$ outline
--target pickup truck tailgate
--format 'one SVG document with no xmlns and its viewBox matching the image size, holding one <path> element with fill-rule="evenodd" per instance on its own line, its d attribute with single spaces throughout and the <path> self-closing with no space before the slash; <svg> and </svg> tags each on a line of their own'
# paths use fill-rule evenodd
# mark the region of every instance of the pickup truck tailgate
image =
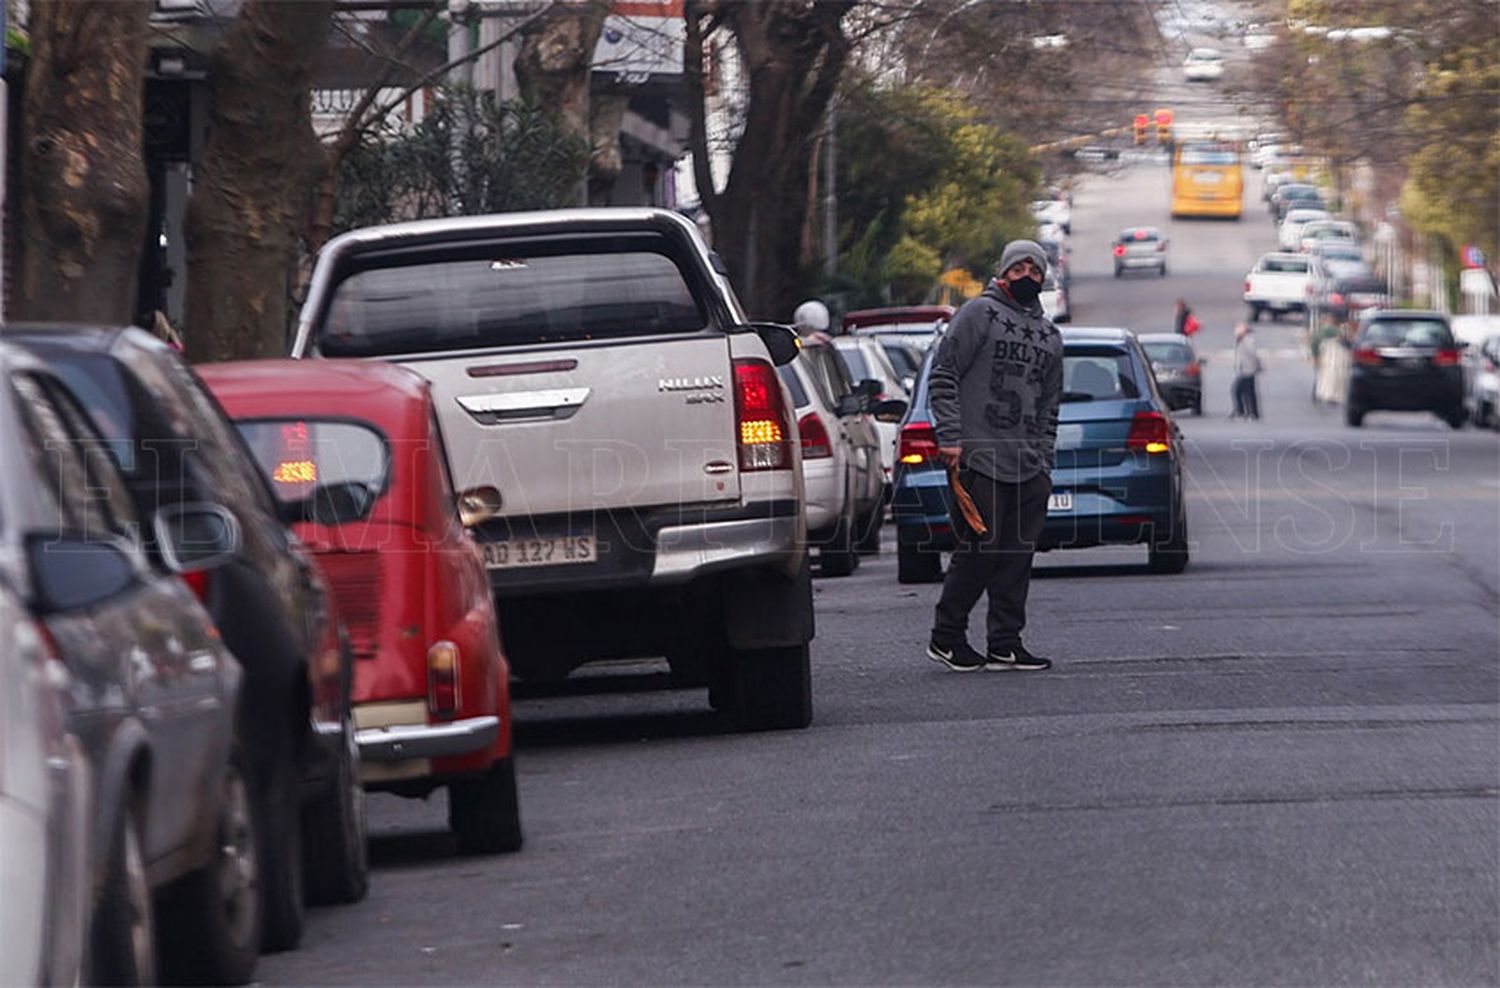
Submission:
<svg viewBox="0 0 1500 988">
<path fill-rule="evenodd" d="M 432 382 L 449 463 L 458 489 L 491 484 L 503 494 L 503 516 L 534 516 L 618 508 L 638 508 L 738 500 L 740 493 L 735 436 L 733 378 L 728 340 L 720 332 L 670 337 L 657 336 L 516 352 L 408 357 L 401 362 Z"/>
</svg>

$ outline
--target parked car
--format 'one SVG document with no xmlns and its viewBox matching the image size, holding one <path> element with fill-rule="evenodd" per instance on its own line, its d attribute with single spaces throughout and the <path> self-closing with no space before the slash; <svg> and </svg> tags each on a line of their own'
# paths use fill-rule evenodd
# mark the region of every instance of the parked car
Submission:
<svg viewBox="0 0 1500 988">
<path fill-rule="evenodd" d="M 1158 389 L 1172 410 L 1188 408 L 1196 415 L 1202 416 L 1202 367 L 1206 360 L 1198 355 L 1189 338 L 1177 333 L 1139 334 L 1138 339 L 1154 373 Z"/>
<path fill-rule="evenodd" d="M 159 906 L 171 919 L 162 932 L 165 966 L 179 980 L 243 984 L 254 971 L 260 944 L 260 896 L 254 876 L 261 820 L 247 799 L 240 705 L 242 671 L 185 581 L 221 567 L 239 537 L 223 506 L 201 501 L 162 504 L 150 514 L 138 514 L 99 434 L 57 376 L 29 356 L 6 347 L 0 349 L 0 444 L 6 469 L 0 475 L 0 582 L 27 590 L 25 615 L 8 592 L 2 596 L 0 702 L 3 762 L 0 769 L 0 915 L 5 918 L 0 970 L 23 976 L 3 982 L 149 984 L 158 978 L 154 916 Z M 87 969 L 79 968 L 88 931 Z"/>
<path fill-rule="evenodd" d="M 924 358 L 924 351 L 897 334 L 874 337 L 880 344 L 886 353 L 888 359 L 899 376 L 903 392 L 908 399 L 913 389 Z"/>
<path fill-rule="evenodd" d="M 1275 319 L 1289 312 L 1300 312 L 1306 310 L 1309 285 L 1310 258 L 1298 253 L 1276 252 L 1262 255 L 1246 277 L 1244 285 L 1244 298 L 1251 321 L 1258 321 L 1263 313 L 1270 313 Z"/>
<path fill-rule="evenodd" d="M 235 429 L 181 357 L 167 345 L 141 330 L 74 327 L 8 327 L 7 336 L 46 363 L 91 417 L 119 465 L 136 515 L 148 519 L 173 506 L 208 502 L 222 507 L 225 526 L 239 531 L 234 549 L 216 569 L 191 574 L 189 580 L 227 647 L 245 670 L 238 722 L 253 806 L 262 819 L 259 885 L 263 906 L 262 950 L 290 949 L 300 941 L 306 902 L 337 902 L 361 899 L 368 887 L 363 796 L 350 702 L 353 669 L 331 597 L 310 558 L 284 524 L 315 509 L 322 516 L 357 515 L 360 507 L 338 490 L 319 487 L 291 510 L 278 504 Z M 159 563 L 170 567 L 171 559 L 158 551 Z"/>
<path fill-rule="evenodd" d="M 1301 246 L 1303 228 L 1315 222 L 1327 220 L 1329 216 L 1326 210 L 1319 208 L 1306 208 L 1299 206 L 1285 212 L 1278 228 L 1278 242 L 1282 251 L 1297 252 Z"/>
<path fill-rule="evenodd" d="M 816 548 L 820 573 L 825 576 L 847 576 L 858 568 L 861 552 L 878 543 L 880 518 L 872 523 L 860 514 L 861 469 L 866 470 L 875 450 L 859 449 L 844 422 L 852 414 L 857 415 L 863 396 L 850 394 L 836 396 L 830 391 L 825 374 L 816 364 L 819 347 L 807 347 L 799 358 L 777 370 L 795 410 L 801 444 L 801 457 L 808 544 Z M 876 514 L 881 514 L 879 502 L 873 507 Z"/>
<path fill-rule="evenodd" d="M 1465 402 L 1471 422 L 1482 427 L 1500 428 L 1500 315 L 1459 315 L 1451 318 L 1450 323 L 1455 338 L 1464 350 L 1463 361 L 1465 372 Z"/>
<path fill-rule="evenodd" d="M 414 372 L 381 362 L 275 360 L 200 366 L 197 371 L 233 420 L 279 500 L 291 504 L 306 497 L 315 484 L 345 484 L 355 497 L 374 501 L 365 518 L 332 525 L 309 519 L 293 527 L 325 576 L 345 621 L 355 662 L 353 714 L 366 789 L 424 798 L 438 788 L 447 789 L 450 825 L 461 850 L 472 854 L 517 851 L 523 842 L 513 754 L 508 665 L 501 651 L 498 623 L 480 548 L 464 525 L 486 521 L 500 500 L 493 488 L 454 493 L 449 477 L 429 383 Z"/>
<path fill-rule="evenodd" d="M 1149 565 L 1154 572 L 1175 573 L 1185 569 L 1190 555 L 1182 473 L 1183 448 L 1180 433 L 1154 380 L 1147 357 L 1133 333 L 1122 329 L 1069 327 L 1064 329 L 1064 395 L 1060 408 L 1056 464 L 1052 473 L 1053 492 L 1038 548 L 1042 551 L 1108 544 L 1147 544 Z M 952 550 L 955 540 L 948 512 L 948 474 L 938 462 L 928 385 L 932 362 L 929 358 L 901 430 L 892 507 L 897 530 L 898 580 L 902 583 L 936 582 L 942 578 L 941 552 Z"/>
<path fill-rule="evenodd" d="M 799 356 L 837 414 L 840 428 L 850 446 L 856 521 L 855 544 L 862 554 L 875 554 L 879 548 L 879 531 L 884 519 L 885 490 L 886 484 L 880 453 L 880 435 L 870 410 L 880 398 L 880 382 L 875 379 L 853 380 L 838 350 L 828 345 L 804 346 Z"/>
<path fill-rule="evenodd" d="M 1301 238 L 1298 249 L 1303 252 L 1308 252 L 1319 243 L 1332 242 L 1341 243 L 1357 247 L 1360 237 L 1358 226 L 1352 222 L 1341 220 L 1328 219 L 1309 222 L 1301 229 Z"/>
<path fill-rule="evenodd" d="M 798 341 L 790 327 L 751 323 L 693 222 L 667 209 L 614 208 L 461 217 L 354 230 L 328 243 L 317 257 L 292 356 L 377 358 L 406 365 L 431 382 L 448 463 L 458 490 L 494 486 L 504 499 L 497 515 L 475 526 L 499 609 L 506 656 L 519 678 L 558 679 L 588 661 L 665 655 L 678 683 L 708 683 L 710 702 L 746 729 L 805 728 L 813 716 L 808 643 L 814 631 L 795 420 L 775 368 L 797 357 Z"/>
<path fill-rule="evenodd" d="M 1327 218 L 1327 208 L 1320 190 L 1317 186 L 1292 180 L 1282 183 L 1276 186 L 1269 199 L 1272 216 L 1276 223 L 1281 224 L 1292 209 L 1307 209 L 1324 211 L 1325 216 L 1313 217 L 1319 219 Z M 1296 248 L 1295 242 L 1288 249 Z"/>
<path fill-rule="evenodd" d="M 1390 304 L 1390 294 L 1386 282 L 1377 276 L 1370 274 L 1341 274 L 1314 285 L 1310 303 L 1312 320 L 1330 319 L 1336 322 L 1341 322 L 1351 317 L 1358 318 L 1364 313 L 1382 308 Z"/>
<path fill-rule="evenodd" d="M 1356 243 L 1350 243 L 1337 240 L 1322 240 L 1308 247 L 1306 252 L 1311 263 L 1310 274 L 1315 281 L 1320 277 L 1328 277 L 1343 273 L 1368 273 L 1369 269 L 1360 246 Z"/>
<path fill-rule="evenodd" d="M 1043 282 L 1040 299 L 1045 315 L 1056 324 L 1071 322 L 1072 317 L 1068 292 L 1063 286 L 1055 271 L 1049 267 Z"/>
<path fill-rule="evenodd" d="M 1431 411 L 1457 430 L 1467 421 L 1460 349 L 1451 331 L 1447 318 L 1440 313 L 1411 310 L 1383 310 L 1365 316 L 1353 344 L 1345 411 L 1347 425 L 1359 427 L 1370 410 Z"/>
<path fill-rule="evenodd" d="M 80 984 L 87 981 L 83 967 L 91 892 L 90 852 L 91 828 L 90 772 L 79 739 L 65 724 L 64 704 L 71 677 L 16 594 L 0 582 L 0 751 L 5 753 L 4 771 L 0 771 L 0 921 L 5 949 L 0 952 L 0 985 Z M 0 538 L 12 543 L 12 531 L 0 531 Z"/>
<path fill-rule="evenodd" d="M 908 385 L 903 381 L 903 374 L 892 363 L 890 352 L 880 338 L 869 336 L 840 336 L 833 339 L 835 350 L 843 362 L 850 380 L 856 382 L 875 380 L 880 386 L 869 400 L 870 405 L 889 400 L 909 401 Z M 873 424 L 882 472 L 882 500 L 886 495 L 893 468 L 897 423 L 877 420 Z M 878 548 L 878 524 L 874 529 L 875 548 Z"/>
<path fill-rule="evenodd" d="M 1030 208 L 1032 216 L 1039 225 L 1054 225 L 1059 228 L 1063 234 L 1071 234 L 1071 206 L 1067 199 L 1059 198 L 1032 201 Z"/>
<path fill-rule="evenodd" d="M 1144 268 L 1153 269 L 1163 278 L 1167 272 L 1168 240 L 1157 227 L 1127 227 L 1113 241 L 1111 247 L 1113 258 L 1114 276 L 1118 278 L 1126 271 Z"/>
<path fill-rule="evenodd" d="M 892 307 L 853 311 L 845 314 L 842 321 L 843 332 L 858 335 L 871 335 L 883 338 L 895 337 L 925 352 L 931 348 L 956 310 L 948 305 Z"/>
<path fill-rule="evenodd" d="M 1224 73 L 1224 59 L 1222 53 L 1215 49 L 1207 48 L 1193 48 L 1183 62 L 1183 74 L 1186 81 L 1193 82 L 1212 82 L 1222 80 Z"/>
</svg>

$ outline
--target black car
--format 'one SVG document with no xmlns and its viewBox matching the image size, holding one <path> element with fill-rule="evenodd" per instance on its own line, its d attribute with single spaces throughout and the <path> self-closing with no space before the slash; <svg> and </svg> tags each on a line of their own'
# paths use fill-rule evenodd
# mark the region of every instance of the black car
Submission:
<svg viewBox="0 0 1500 988">
<path fill-rule="evenodd" d="M 1139 334 L 1138 339 L 1149 360 L 1161 394 L 1172 410 L 1188 408 L 1196 415 L 1202 415 L 1202 389 L 1201 366 L 1206 361 L 1197 354 L 1188 337 L 1175 333 Z"/>
<path fill-rule="evenodd" d="M 261 874 L 264 909 L 263 950 L 291 949 L 301 940 L 305 902 L 356 901 L 367 889 L 364 799 L 351 707 L 352 657 L 323 579 L 287 527 L 291 511 L 332 510 L 319 489 L 304 504 L 281 507 L 236 429 L 181 357 L 155 337 L 136 329 L 10 326 L 6 336 L 47 364 L 89 414 L 119 464 L 136 513 L 147 518 L 173 505 L 212 502 L 224 506 L 241 534 L 237 550 L 214 572 L 195 575 L 191 583 L 245 674 L 240 714 L 254 797 L 265 819 Z M 159 567 L 170 564 L 170 555 L 148 538 L 147 547 Z"/>
<path fill-rule="evenodd" d="M 1385 310 L 1366 317 L 1354 341 L 1345 409 L 1347 424 L 1358 428 L 1369 411 L 1378 410 L 1431 411 L 1457 430 L 1466 422 L 1463 372 L 1460 348 L 1453 336 L 1447 318 L 1440 313 L 1405 310 Z"/>
<path fill-rule="evenodd" d="M 1318 283 L 1310 308 L 1314 320 L 1332 320 L 1338 322 L 1351 318 L 1358 318 L 1365 312 L 1383 308 L 1390 303 L 1389 285 L 1381 278 L 1369 273 L 1347 273 L 1338 275 Z"/>
<path fill-rule="evenodd" d="M 161 958 L 176 976 L 193 982 L 244 983 L 253 975 L 261 937 L 260 890 L 251 876 L 258 858 L 260 822 L 248 798 L 242 728 L 236 717 L 243 672 L 184 579 L 208 574 L 224 564 L 237 547 L 238 534 L 224 507 L 204 501 L 164 505 L 140 515 L 90 419 L 52 372 L 28 355 L 0 344 L 0 445 L 6 470 L 0 472 L 0 580 L 24 590 L 25 602 L 43 631 L 42 648 L 58 660 L 65 678 L 61 716 L 86 757 L 91 795 L 82 809 L 91 943 L 86 951 L 86 983 L 147 984 L 156 981 L 153 898 L 182 917 L 176 947 Z M 150 562 L 143 532 L 152 532 L 159 565 Z M 66 877 L 59 872 L 48 879 L 61 889 Z M 69 935 L 60 925 L 51 936 Z"/>
</svg>

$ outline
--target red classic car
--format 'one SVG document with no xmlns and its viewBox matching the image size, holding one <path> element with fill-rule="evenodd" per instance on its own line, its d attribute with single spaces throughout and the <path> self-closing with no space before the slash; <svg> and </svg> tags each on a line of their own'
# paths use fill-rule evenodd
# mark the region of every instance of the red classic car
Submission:
<svg viewBox="0 0 1500 988">
<path fill-rule="evenodd" d="M 442 785 L 448 787 L 450 824 L 462 851 L 480 853 L 516 850 L 522 842 L 512 750 L 508 666 L 501 650 L 497 619 L 480 551 L 466 530 L 498 507 L 498 494 L 489 488 L 457 495 L 452 487 L 428 383 L 410 370 L 382 362 L 274 360 L 199 366 L 198 371 L 240 430 L 278 495 L 288 503 L 303 502 L 316 487 L 325 501 L 293 529 L 312 552 L 335 595 L 355 656 L 354 715 L 366 789 L 423 797 Z"/>
</svg>

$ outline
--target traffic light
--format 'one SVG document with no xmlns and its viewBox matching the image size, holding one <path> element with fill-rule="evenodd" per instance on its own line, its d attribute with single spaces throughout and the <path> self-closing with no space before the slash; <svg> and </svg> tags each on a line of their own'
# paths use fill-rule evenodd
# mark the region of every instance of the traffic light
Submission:
<svg viewBox="0 0 1500 988">
<path fill-rule="evenodd" d="M 1157 109 L 1155 113 L 1156 136 L 1159 142 L 1166 143 L 1170 142 L 1172 137 L 1171 128 L 1174 117 L 1174 111 L 1170 109 Z"/>
<path fill-rule="evenodd" d="M 1137 114 L 1134 119 L 1134 140 L 1136 144 L 1142 144 L 1146 142 L 1150 119 L 1147 114 Z"/>
</svg>

